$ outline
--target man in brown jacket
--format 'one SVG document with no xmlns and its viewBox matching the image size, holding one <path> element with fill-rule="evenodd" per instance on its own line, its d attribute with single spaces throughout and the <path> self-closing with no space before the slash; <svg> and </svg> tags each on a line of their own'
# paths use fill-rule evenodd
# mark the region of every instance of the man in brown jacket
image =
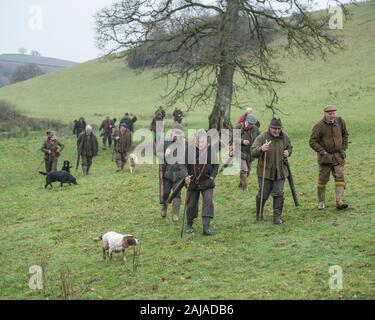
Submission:
<svg viewBox="0 0 375 320">
<path fill-rule="evenodd" d="M 108 139 L 108 144 L 109 148 L 111 147 L 112 143 L 112 131 L 114 127 L 114 124 L 112 119 L 108 116 L 103 120 L 99 129 L 100 132 L 102 130 L 101 136 L 103 137 L 102 143 L 103 141 L 103 149 L 106 149 L 106 143 Z"/>
<path fill-rule="evenodd" d="M 279 224 L 283 223 L 281 218 L 284 200 L 284 187 L 285 179 L 289 176 L 289 172 L 285 163 L 285 160 L 292 154 L 292 147 L 290 139 L 286 133 L 282 131 L 282 124 L 280 119 L 273 118 L 270 123 L 268 131 L 264 132 L 257 137 L 251 147 L 251 156 L 258 159 L 257 171 L 259 190 L 256 199 L 256 220 L 259 221 L 263 220 L 263 208 L 270 194 L 272 193 L 273 201 L 274 223 Z M 264 170 L 264 182 L 263 199 L 261 199 L 263 175 Z M 266 165 L 265 162 L 265 154 L 267 153 Z"/>
<path fill-rule="evenodd" d="M 310 146 L 316 152 L 319 166 L 319 173 L 317 190 L 318 202 L 318 209 L 323 210 L 325 207 L 325 187 L 329 180 L 331 171 L 335 181 L 336 207 L 340 210 L 348 208 L 348 205 L 343 202 L 344 191 L 345 187 L 344 167 L 346 155 L 345 152 L 348 146 L 348 133 L 345 122 L 342 118 L 336 116 L 336 107 L 329 105 L 324 108 L 324 116 L 322 120 L 313 127 L 309 142 Z"/>
<path fill-rule="evenodd" d="M 126 161 L 127 152 L 130 150 L 132 142 L 131 141 L 131 134 L 130 130 L 126 128 L 126 124 L 125 123 L 121 123 L 120 128 L 115 131 L 113 135 L 113 139 L 115 140 L 115 156 L 117 167 L 117 172 L 123 171 L 124 165 Z"/>
</svg>

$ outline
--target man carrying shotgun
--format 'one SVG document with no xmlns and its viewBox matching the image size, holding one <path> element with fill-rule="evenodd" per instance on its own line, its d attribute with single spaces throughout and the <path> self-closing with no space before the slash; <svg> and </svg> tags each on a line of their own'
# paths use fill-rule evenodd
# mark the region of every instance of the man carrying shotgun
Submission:
<svg viewBox="0 0 375 320">
<path fill-rule="evenodd" d="M 284 186 L 285 180 L 289 175 L 289 173 L 286 162 L 284 160 L 290 156 L 292 152 L 292 147 L 289 136 L 282 130 L 282 124 L 280 119 L 273 118 L 270 123 L 268 131 L 262 133 L 256 138 L 251 148 L 251 156 L 258 159 L 257 171 L 259 190 L 256 199 L 256 221 L 263 221 L 263 207 L 272 192 L 273 202 L 274 224 L 279 224 L 283 223 L 281 218 L 282 214 L 284 199 Z"/>
<path fill-rule="evenodd" d="M 164 149 L 161 143 L 157 148 L 157 155 L 165 158 L 162 165 L 162 175 L 159 182 L 161 187 L 160 190 L 161 217 L 165 218 L 167 214 L 167 209 L 168 205 L 167 201 L 171 191 L 175 189 L 181 180 L 185 178 L 187 174 L 185 163 L 185 140 L 183 136 L 183 129 L 180 124 L 176 123 L 172 131 L 171 137 L 164 142 Z M 179 214 L 181 203 L 181 190 L 173 197 L 172 208 L 172 221 L 176 223 L 179 219 Z"/>
</svg>

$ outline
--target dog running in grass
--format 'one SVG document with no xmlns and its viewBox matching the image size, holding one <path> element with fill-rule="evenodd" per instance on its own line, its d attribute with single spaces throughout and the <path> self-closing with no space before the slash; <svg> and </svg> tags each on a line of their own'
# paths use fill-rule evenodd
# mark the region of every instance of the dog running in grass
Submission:
<svg viewBox="0 0 375 320">
<path fill-rule="evenodd" d="M 52 184 L 54 182 L 60 182 L 60 186 L 62 187 L 64 183 L 77 185 L 77 183 L 76 178 L 71 175 L 71 174 L 64 170 L 61 171 L 46 173 L 39 171 L 39 173 L 46 176 L 46 181 L 45 188 L 47 188 L 47 186 L 53 187 Z"/>
<path fill-rule="evenodd" d="M 129 155 L 130 172 L 133 174 L 135 173 L 136 167 L 138 160 L 136 155 L 132 153 L 132 154 Z"/>
</svg>

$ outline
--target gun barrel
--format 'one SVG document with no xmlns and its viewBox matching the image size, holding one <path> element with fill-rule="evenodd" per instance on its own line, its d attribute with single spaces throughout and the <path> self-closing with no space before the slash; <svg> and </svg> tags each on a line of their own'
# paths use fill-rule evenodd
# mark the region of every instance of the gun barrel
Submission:
<svg viewBox="0 0 375 320">
<path fill-rule="evenodd" d="M 185 185 L 185 178 L 183 178 L 178 184 L 176 188 L 174 190 L 169 197 L 167 201 L 169 204 L 172 203 L 173 200 L 182 189 Z"/>
<path fill-rule="evenodd" d="M 288 180 L 289 184 L 293 199 L 296 208 L 297 206 L 298 208 L 299 204 L 298 197 L 295 188 L 294 181 L 290 167 L 289 162 L 287 161 L 285 161 L 289 173 L 288 177 Z"/>
</svg>

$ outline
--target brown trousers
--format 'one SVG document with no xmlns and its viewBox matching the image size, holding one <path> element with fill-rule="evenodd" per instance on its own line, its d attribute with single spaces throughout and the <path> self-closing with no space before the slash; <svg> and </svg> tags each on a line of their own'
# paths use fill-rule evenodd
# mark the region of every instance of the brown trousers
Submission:
<svg viewBox="0 0 375 320">
<path fill-rule="evenodd" d="M 328 165 L 319 165 L 318 187 L 323 188 L 329 182 L 331 171 L 336 183 L 336 185 L 338 185 L 345 186 L 344 167 L 344 165 L 326 166 Z"/>
<path fill-rule="evenodd" d="M 213 218 L 214 216 L 213 192 L 213 188 L 210 189 L 194 191 L 188 191 L 187 214 L 187 220 L 190 221 L 198 217 L 198 207 L 200 194 L 202 194 L 202 217 L 208 217 Z"/>
</svg>

